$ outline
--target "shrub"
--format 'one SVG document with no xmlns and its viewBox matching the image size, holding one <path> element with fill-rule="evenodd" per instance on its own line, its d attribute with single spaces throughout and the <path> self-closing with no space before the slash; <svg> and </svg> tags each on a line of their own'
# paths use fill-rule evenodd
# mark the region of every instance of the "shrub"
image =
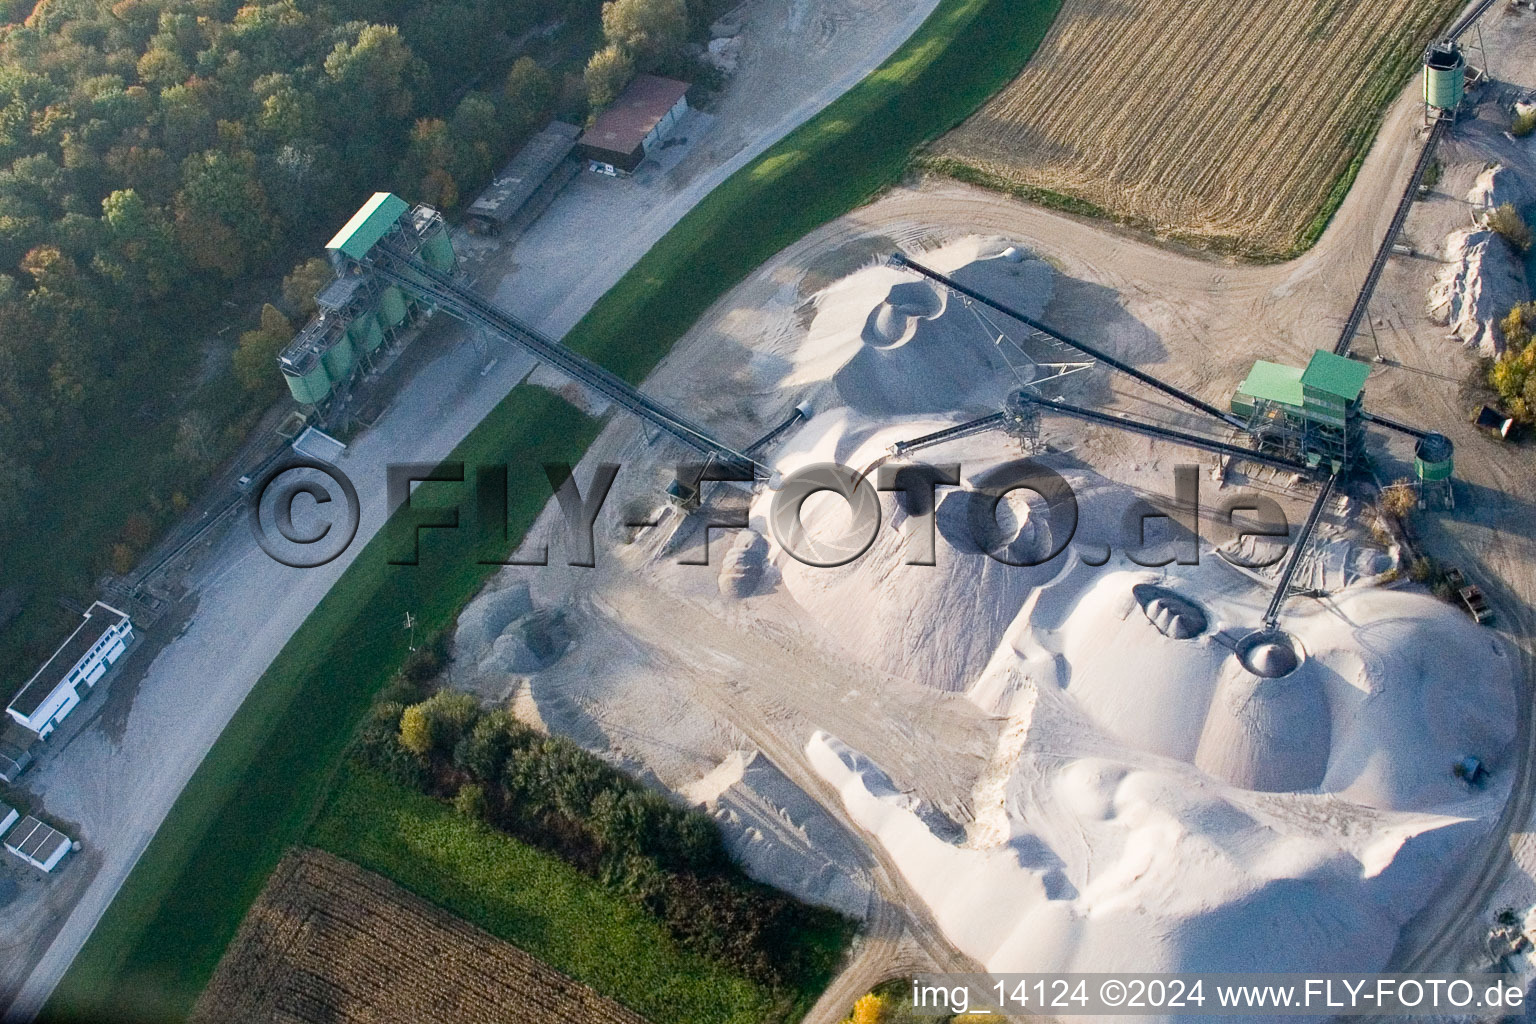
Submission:
<svg viewBox="0 0 1536 1024">
<path fill-rule="evenodd" d="M 1513 117 L 1510 129 L 1511 134 L 1517 137 L 1526 137 L 1536 130 L 1536 109 L 1518 112 Z"/>
<path fill-rule="evenodd" d="M 536 735 L 506 710 L 497 710 L 484 715 L 454 749 L 454 765 L 482 783 L 494 784 L 499 781 L 513 751 L 530 747 L 537 739 Z"/>
<path fill-rule="evenodd" d="M 382 701 L 373 705 L 358 731 L 353 750 L 354 756 L 365 763 L 383 772 L 396 781 L 419 790 L 424 787 L 427 780 L 426 766 L 422 760 L 403 748 L 399 740 L 400 723 L 405 706 L 400 702 Z"/>
<path fill-rule="evenodd" d="M 886 998 L 879 994 L 871 992 L 858 999 L 854 1005 L 851 1017 L 852 1024 L 884 1024 L 889 1016 L 890 1007 Z"/>
<path fill-rule="evenodd" d="M 480 784 L 468 783 L 460 787 L 452 803 L 458 813 L 473 820 L 484 821 L 488 818 L 489 805 L 485 789 Z"/>
<path fill-rule="evenodd" d="M 1531 230 L 1512 203 L 1506 203 L 1489 212 L 1485 220 L 1485 225 L 1505 239 L 1516 251 L 1523 253 L 1530 249 L 1532 242 Z"/>
<path fill-rule="evenodd" d="M 1406 479 L 1402 479 L 1382 489 L 1379 502 L 1381 509 L 1385 514 L 1401 519 L 1410 514 L 1417 506 L 1417 496 L 1412 482 Z"/>
<path fill-rule="evenodd" d="M 428 682 L 435 678 L 442 670 L 447 661 L 442 634 L 438 634 L 409 654 L 402 665 L 401 672 L 410 681 L 418 684 Z"/>
<path fill-rule="evenodd" d="M 400 745 L 413 754 L 424 757 L 439 753 L 449 753 L 473 727 L 480 715 L 479 701 L 467 694 L 440 691 L 425 701 L 406 707 L 400 719 L 399 738 Z"/>
</svg>

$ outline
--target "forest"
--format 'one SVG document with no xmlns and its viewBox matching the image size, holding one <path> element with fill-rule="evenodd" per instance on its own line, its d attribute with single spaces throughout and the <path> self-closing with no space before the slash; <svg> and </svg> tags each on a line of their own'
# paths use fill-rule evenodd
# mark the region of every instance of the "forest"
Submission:
<svg viewBox="0 0 1536 1024">
<path fill-rule="evenodd" d="M 553 113 L 579 121 L 588 111 L 588 90 L 607 99 L 615 61 L 623 74 L 683 58 L 678 36 L 658 44 L 652 26 L 686 33 L 690 13 L 682 0 L 622 0 L 604 15 L 602 0 L 284 0 L 246 5 L 218 0 L 0 0 L 0 534 L 0 625 L 8 624 L 0 659 L 12 676 L 56 640 L 70 616 L 58 597 L 83 602 L 100 573 L 127 571 L 283 390 L 271 359 L 310 308 L 323 240 L 374 190 L 389 189 L 448 210 L 470 199 L 523 139 Z M 584 80 L 583 69 L 594 52 L 607 54 Z"/>
</svg>

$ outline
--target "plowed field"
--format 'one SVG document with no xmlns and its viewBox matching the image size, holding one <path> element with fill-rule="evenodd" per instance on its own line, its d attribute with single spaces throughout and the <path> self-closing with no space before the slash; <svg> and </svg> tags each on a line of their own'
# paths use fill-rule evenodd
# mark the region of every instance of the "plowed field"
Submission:
<svg viewBox="0 0 1536 1024">
<path fill-rule="evenodd" d="M 1463 0 L 1067 0 L 1043 45 L 1019 77 L 933 148 L 932 165 L 960 177 L 1078 212 L 1104 216 L 1174 240 L 1260 259 L 1287 257 L 1312 243 L 1341 199 L 1375 131 L 1382 109 L 1416 68 L 1424 45 L 1460 11 Z"/>
<path fill-rule="evenodd" d="M 412 895 L 382 877 L 320 851 L 304 850 L 284 858 L 253 907 L 192 1014 L 193 1024 L 319 1024 L 400 1022 L 446 1024 L 646 1024 L 640 1017 L 531 956 Z"/>
</svg>

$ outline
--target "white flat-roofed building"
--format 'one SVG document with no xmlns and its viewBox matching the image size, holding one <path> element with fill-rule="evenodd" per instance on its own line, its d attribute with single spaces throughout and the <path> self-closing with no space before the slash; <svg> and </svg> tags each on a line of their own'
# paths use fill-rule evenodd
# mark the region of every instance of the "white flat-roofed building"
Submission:
<svg viewBox="0 0 1536 1024">
<path fill-rule="evenodd" d="M 125 651 L 133 636 L 131 621 L 126 614 L 102 602 L 96 602 L 85 613 L 84 620 L 54 654 L 21 689 L 6 707 L 11 718 L 44 739 L 80 702 L 83 690 L 88 692 Z"/>
<path fill-rule="evenodd" d="M 29 816 L 21 821 L 4 840 L 5 848 L 20 859 L 46 873 L 51 872 L 70 851 L 73 845 L 69 838 L 36 818 Z"/>
</svg>

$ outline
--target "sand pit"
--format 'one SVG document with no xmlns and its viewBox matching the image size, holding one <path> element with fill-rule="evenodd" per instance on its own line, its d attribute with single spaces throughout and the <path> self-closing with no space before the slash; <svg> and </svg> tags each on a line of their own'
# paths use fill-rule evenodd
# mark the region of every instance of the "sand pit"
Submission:
<svg viewBox="0 0 1536 1024">
<path fill-rule="evenodd" d="M 1076 531 L 1066 530 L 1059 502 L 1005 500 L 995 510 L 993 535 L 979 541 L 971 492 L 995 482 L 1021 451 L 1003 432 L 983 433 L 922 452 L 924 462 L 958 464 L 963 488 L 939 488 L 933 511 L 891 490 L 875 496 L 881 523 L 866 545 L 840 497 L 812 496 L 789 536 L 771 519 L 774 486 L 719 498 L 714 508 L 747 507 L 750 529 L 712 536 L 712 567 L 685 568 L 677 559 L 701 546 L 701 519 L 667 511 L 655 529 L 624 535 L 607 568 L 572 574 L 509 570 L 485 599 L 497 607 L 461 621 L 459 658 L 480 665 L 484 640 L 528 615 L 515 579 L 532 580 L 532 607 L 563 612 L 573 641 L 562 658 L 530 673 L 522 696 L 546 723 L 712 811 L 749 870 L 802 896 L 854 913 L 879 890 L 877 864 L 905 879 L 904 899 L 972 961 L 1000 970 L 1369 969 L 1384 965 L 1398 935 L 1503 806 L 1512 767 L 1514 657 L 1488 632 L 1414 588 L 1375 588 L 1393 556 L 1357 534 L 1326 529 L 1301 574 L 1330 597 L 1287 604 L 1279 636 L 1254 636 L 1269 592 L 1263 573 L 1231 566 L 1205 541 L 1198 564 L 1144 568 L 1190 538 L 1172 523 L 1139 552 L 1127 544 L 1126 525 L 1193 455 L 1051 421 L 1044 460 L 1075 492 Z M 728 387 L 750 397 L 758 424 L 772 424 L 802 400 L 814 410 L 765 453 L 781 480 L 819 462 L 871 471 L 890 462 L 889 446 L 997 409 L 1007 394 L 1052 358 L 957 301 L 886 266 L 868 265 L 806 297 L 781 278 L 757 321 L 743 318 Z M 999 239 L 968 239 L 925 252 L 924 261 L 1047 319 L 1062 282 L 1050 266 Z M 654 471 L 619 478 L 613 508 L 653 507 L 670 453 L 633 440 L 593 456 L 648 461 Z M 1102 369 L 1062 379 L 1054 392 L 1087 401 L 1108 392 Z M 1468 755 L 1490 767 L 1490 781 L 1473 788 L 1451 772 Z M 847 564 L 809 566 L 785 549 L 805 542 Z M 1120 352 L 1156 337 L 1127 320 Z"/>
<path fill-rule="evenodd" d="M 1000 745 L 995 763 L 1003 798 L 961 844 L 934 837 L 904 805 L 881 770 L 830 734 L 814 734 L 806 751 L 861 825 L 879 837 L 955 943 L 994 970 L 1373 970 L 1384 965 L 1402 927 L 1455 864 L 1451 855 L 1487 828 L 1502 801 L 1503 785 L 1471 788 L 1451 771 L 1469 753 L 1504 768 L 1512 762 L 1514 659 L 1494 637 L 1425 595 L 1368 589 L 1349 590 L 1329 606 L 1295 612 L 1285 622 L 1290 638 L 1257 637 L 1262 646 L 1294 645 L 1295 659 L 1269 679 L 1244 667 L 1245 634 L 1260 613 L 1253 589 L 1211 565 L 1157 587 L 1199 596 L 1212 632 L 1173 639 L 1137 608 L 1136 589 L 1152 582 L 1144 573 L 1109 572 L 1078 588 L 1068 575 L 1035 598 L 974 690 L 992 705 L 1004 691 L 1020 737 Z"/>
</svg>

